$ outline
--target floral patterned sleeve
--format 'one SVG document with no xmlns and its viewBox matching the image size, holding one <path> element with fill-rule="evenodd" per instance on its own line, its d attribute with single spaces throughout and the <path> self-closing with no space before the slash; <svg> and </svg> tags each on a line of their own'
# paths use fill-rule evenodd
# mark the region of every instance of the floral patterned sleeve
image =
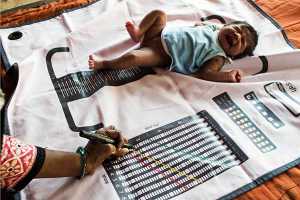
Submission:
<svg viewBox="0 0 300 200">
<path fill-rule="evenodd" d="M 43 164 L 45 157 L 45 150 L 39 147 L 32 145 L 25 144 L 19 140 L 11 136 L 3 135 L 1 154 L 0 176 L 0 180 L 1 188 L 11 192 L 18 191 L 24 188 L 36 175 L 40 170 Z"/>
</svg>

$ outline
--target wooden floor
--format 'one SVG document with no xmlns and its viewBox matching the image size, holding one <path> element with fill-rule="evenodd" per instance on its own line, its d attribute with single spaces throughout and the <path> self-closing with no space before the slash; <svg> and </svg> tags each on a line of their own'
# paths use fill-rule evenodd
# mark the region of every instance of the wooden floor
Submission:
<svg viewBox="0 0 300 200">
<path fill-rule="evenodd" d="M 300 165 L 293 168 L 250 191 L 237 198 L 239 200 L 300 200 Z M 95 1 L 93 0 L 58 0 L 51 3 L 35 8 L 31 8 L 21 9 L 14 12 L 1 15 L 0 26 L 1 27 L 13 26 L 38 19 L 45 19 L 62 12 L 62 10 L 76 7 Z M 299 22 L 300 17 L 294 18 L 295 13 L 300 13 L 300 5 L 299 0 L 255 0 L 267 13 L 280 22 L 282 27 L 286 28 L 288 36 L 297 47 L 300 48 L 300 33 Z M 288 10 L 292 10 L 294 12 L 285 12 Z M 287 16 L 289 20 L 286 20 Z"/>
<path fill-rule="evenodd" d="M 15 11 L 11 12 L 6 12 L 1 14 L 0 27 L 3 28 L 7 27 L 11 27 L 26 23 L 33 22 L 38 20 L 47 19 L 52 16 L 54 16 L 60 14 L 64 10 L 73 8 L 91 3 L 97 0 L 46 0 L 49 1 L 53 1 L 50 3 L 44 4 L 40 6 L 31 7 L 16 9 Z M 42 2 L 46 2 L 45 0 Z"/>
<path fill-rule="evenodd" d="M 0 13 L 11 11 L 15 11 L 13 10 L 20 8 L 33 7 L 38 6 L 42 4 L 46 4 L 52 1 L 50 0 L 1 0 L 0 3 Z M 53 1 L 55 0 L 51 0 Z"/>
</svg>

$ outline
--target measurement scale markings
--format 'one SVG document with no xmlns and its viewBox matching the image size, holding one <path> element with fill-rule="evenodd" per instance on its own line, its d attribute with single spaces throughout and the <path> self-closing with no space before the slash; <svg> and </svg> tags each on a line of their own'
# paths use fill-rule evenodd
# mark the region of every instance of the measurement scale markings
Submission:
<svg viewBox="0 0 300 200">
<path fill-rule="evenodd" d="M 176 138 L 178 138 L 182 135 L 185 135 L 186 134 L 185 131 L 186 130 L 191 128 L 197 126 L 197 124 L 193 125 L 192 125 L 185 127 L 179 127 L 181 128 L 171 132 Z M 158 139 L 153 140 L 150 138 L 148 138 L 152 141 L 150 142 L 154 145 L 157 145 L 158 142 L 165 139 L 169 139 L 171 137 L 167 134 L 163 134 L 165 135 L 162 137 L 156 138 Z M 141 148 L 145 146 L 148 146 L 149 144 L 150 143 L 145 143 L 142 145 L 138 145 L 139 148 Z M 165 132 L 168 132 L 172 129 L 169 130 Z"/>
<path fill-rule="evenodd" d="M 140 152 L 140 155 L 150 160 L 152 160 L 157 164 L 162 166 L 168 169 L 171 169 L 172 172 L 178 172 L 179 175 L 184 176 L 185 176 L 190 179 L 197 180 L 192 176 L 188 175 L 184 172 L 179 172 L 177 169 L 170 166 L 160 161 L 145 155 L 143 152 Z"/>
<path fill-rule="evenodd" d="M 169 141 L 162 142 L 156 141 L 156 145 L 154 146 L 148 146 L 148 148 L 140 148 L 138 149 L 143 149 L 148 151 L 151 152 L 155 151 L 156 149 L 162 146 L 166 146 L 168 150 L 169 149 L 172 148 L 172 146 L 185 144 L 189 142 L 192 142 L 192 140 L 201 141 L 202 141 L 202 138 L 216 137 L 209 133 L 212 133 L 210 132 L 202 132 L 203 134 L 190 134 L 188 133 L 193 133 L 197 132 L 192 130 L 189 132 L 183 134 L 186 134 L 185 138 L 181 140 L 182 139 L 177 139 L 181 137 L 180 136 L 173 139 Z M 170 145 L 171 143 L 173 145 L 171 146 Z M 192 143 L 195 144 L 195 143 L 196 142 Z M 156 153 L 155 153 L 153 154 L 158 154 Z M 190 144 L 189 146 L 191 146 Z M 161 151 L 163 151 L 162 149 Z M 199 140 L 196 140 L 197 139 Z"/>
<path fill-rule="evenodd" d="M 185 164 L 186 165 L 179 169 L 179 170 L 175 168 L 173 166 L 171 170 L 168 170 L 169 171 L 173 173 L 175 173 L 174 169 L 176 169 L 178 171 L 180 171 L 179 174 L 186 169 L 182 168 L 185 167 L 189 169 L 192 169 L 196 167 L 197 166 L 199 166 L 197 172 L 200 172 L 207 168 L 207 170 L 211 168 L 210 166 L 219 166 L 220 162 L 218 161 L 227 159 L 231 161 L 234 161 L 234 159 L 232 159 L 232 155 L 230 158 L 228 155 L 222 154 L 224 155 L 217 154 L 215 153 L 216 155 L 210 157 L 210 159 L 205 160 L 201 159 L 200 161 L 198 160 L 192 160 L 192 162 L 188 162 L 188 165 L 186 161 L 180 162 L 183 164 Z M 158 175 L 156 175 L 154 174 L 149 177 L 146 178 L 149 179 L 153 178 Z M 163 172 L 167 171 L 167 170 L 164 166 L 163 168 L 162 166 Z M 180 175 L 185 176 L 190 176 L 192 175 L 182 174 Z M 129 185 L 131 186 L 137 183 L 134 182 Z M 148 165 L 152 165 L 154 163 L 152 162 L 150 163 L 148 163 Z M 177 167 L 181 165 L 177 164 Z M 142 176 L 140 175 L 136 176 L 138 177 Z M 139 182 L 139 180 L 136 181 Z M 191 161 L 190 159 L 189 161 Z M 179 179 L 181 179 L 180 177 Z M 190 167 L 191 166 L 193 167 Z"/>
<path fill-rule="evenodd" d="M 207 135 L 202 138 L 200 138 L 189 146 L 191 146 L 195 145 L 197 149 L 198 150 L 205 147 L 206 146 L 215 142 L 215 138 L 211 137 L 211 135 Z M 162 155 L 160 156 L 162 157 L 167 157 L 175 153 L 171 152 L 167 153 L 164 153 L 173 148 L 175 147 L 168 147 L 165 152 L 161 152 L 166 154 Z M 177 148 L 179 148 L 179 146 L 184 146 L 181 148 L 185 148 L 187 147 L 182 145 L 184 145 L 186 141 L 179 142 Z M 120 162 L 128 161 L 132 158 L 129 157 L 125 159 Z M 192 152 L 196 150 L 193 149 L 188 152 Z M 192 137 L 195 138 L 199 137 L 196 135 Z M 124 168 L 126 167 L 129 165 L 124 165 Z M 182 151 L 182 149 L 178 150 L 176 151 Z M 160 155 L 157 153 L 153 155 Z M 118 162 L 117 162 L 116 164 L 122 164 Z M 196 146 L 198 144 L 201 146 Z M 140 149 L 143 150 L 145 149 Z M 123 168 L 119 168 L 122 169 L 123 169 Z"/>
<path fill-rule="evenodd" d="M 143 159 L 139 159 L 139 157 L 136 157 L 141 164 L 145 167 L 149 166 L 149 168 L 151 168 L 156 172 L 158 173 L 156 174 L 160 174 L 166 177 L 168 176 L 157 167 L 158 168 L 153 168 L 152 166 L 145 163 L 144 164 L 144 160 Z M 174 182 L 179 188 L 182 187 L 181 184 L 176 181 L 176 179 L 170 178 L 166 178 L 172 181 L 170 182 Z M 164 164 L 158 161 L 154 161 L 157 162 L 160 164 L 158 165 L 164 165 Z M 147 159 L 151 159 L 150 157 L 146 157 Z M 177 171 L 176 168 L 175 171 Z M 144 156 L 143 154 L 142 156 Z"/>
<path fill-rule="evenodd" d="M 194 144 L 191 144 L 196 146 L 195 148 L 190 150 L 187 152 L 186 152 L 187 154 L 191 153 L 195 151 L 203 150 L 203 148 L 211 144 L 215 143 L 215 139 L 211 137 L 212 138 L 208 138 L 211 136 L 207 136 L 207 137 L 202 138 L 199 140 L 193 143 Z M 168 152 L 170 153 L 165 153 L 167 154 L 160 156 L 165 158 L 170 156 L 174 154 L 174 152 Z M 179 159 L 180 162 L 177 163 L 183 163 L 187 161 L 186 159 L 181 161 L 180 160 L 181 159 L 183 158 L 181 156 Z M 123 168 L 123 166 L 119 169 L 123 169 L 129 165 L 125 165 Z M 179 146 L 178 144 L 178 148 L 183 144 L 185 143 L 183 141 Z M 179 150 L 175 151 L 178 152 L 182 151 L 182 149 L 181 149 Z M 185 148 L 184 145 L 183 148 Z M 130 159 L 129 157 L 128 161 Z"/>
<path fill-rule="evenodd" d="M 65 98 L 68 96 L 65 94 L 64 87 L 61 86 L 59 81 L 56 82 L 58 87 L 59 87 L 59 92 L 60 90 L 64 98 Z"/>
</svg>

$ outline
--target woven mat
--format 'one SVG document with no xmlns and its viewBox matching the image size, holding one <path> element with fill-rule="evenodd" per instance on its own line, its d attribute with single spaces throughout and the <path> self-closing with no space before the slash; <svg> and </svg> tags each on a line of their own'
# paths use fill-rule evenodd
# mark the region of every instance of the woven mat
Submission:
<svg viewBox="0 0 300 200">
<path fill-rule="evenodd" d="M 2 0 L 0 4 L 0 13 L 14 12 L 20 9 L 30 8 L 34 7 L 38 7 L 42 5 L 45 5 L 51 2 L 56 1 L 54 0 Z"/>
</svg>

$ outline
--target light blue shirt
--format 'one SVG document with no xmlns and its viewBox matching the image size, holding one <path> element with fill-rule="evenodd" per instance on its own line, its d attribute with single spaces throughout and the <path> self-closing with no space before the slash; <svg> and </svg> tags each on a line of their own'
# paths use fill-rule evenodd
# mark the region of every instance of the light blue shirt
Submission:
<svg viewBox="0 0 300 200">
<path fill-rule="evenodd" d="M 217 26 L 212 24 L 207 25 L 199 26 L 167 26 L 163 29 L 161 37 L 162 37 L 162 42 L 166 52 L 171 57 L 172 61 L 170 68 L 171 71 L 173 71 L 185 74 L 190 74 L 194 73 L 199 70 L 204 63 L 212 58 L 216 56 L 222 56 L 227 58 L 226 54 L 220 46 L 217 39 L 219 30 Z"/>
</svg>

